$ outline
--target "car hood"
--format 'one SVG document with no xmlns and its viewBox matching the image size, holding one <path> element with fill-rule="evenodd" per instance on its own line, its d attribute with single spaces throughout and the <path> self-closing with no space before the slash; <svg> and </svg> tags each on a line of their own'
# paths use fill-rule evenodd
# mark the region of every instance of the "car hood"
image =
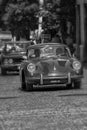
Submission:
<svg viewBox="0 0 87 130">
<path fill-rule="evenodd" d="M 72 63 L 72 62 L 69 58 L 65 57 L 66 58 L 54 58 L 42 59 L 38 61 L 36 60 L 32 62 L 36 65 L 36 70 L 37 68 L 36 72 L 40 74 L 43 73 L 41 74 L 51 76 L 56 75 L 64 75 L 65 73 L 65 75 L 69 73 L 69 72 L 73 73 L 73 69 L 71 65 Z"/>
<path fill-rule="evenodd" d="M 17 57 L 18 59 L 18 57 L 22 57 L 26 55 L 26 52 L 19 52 L 21 53 L 17 52 L 19 53 L 14 52 L 16 53 L 12 53 L 6 54 L 4 52 L 2 56 L 6 58 L 13 58 Z"/>
</svg>

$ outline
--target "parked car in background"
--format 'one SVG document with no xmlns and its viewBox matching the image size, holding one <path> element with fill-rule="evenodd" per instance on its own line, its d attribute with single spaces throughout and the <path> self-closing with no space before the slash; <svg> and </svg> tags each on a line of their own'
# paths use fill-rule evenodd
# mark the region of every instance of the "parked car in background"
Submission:
<svg viewBox="0 0 87 130">
<path fill-rule="evenodd" d="M 65 45 L 57 43 L 44 43 L 42 44 L 33 45 L 28 48 L 27 55 L 27 60 L 21 64 L 20 69 L 20 70 L 21 88 L 25 90 L 33 90 L 34 87 L 50 87 L 57 86 L 63 87 L 63 86 L 72 88 L 72 87 L 76 88 L 80 88 L 81 83 L 81 79 L 83 76 L 83 71 L 82 67 L 81 62 L 76 59 L 77 58 L 72 56 L 70 51 L 68 47 Z"/>
<path fill-rule="evenodd" d="M 8 41 L 10 42 L 4 42 L 4 47 L 2 52 L 1 53 L 1 74 L 4 75 L 8 72 L 6 71 L 19 71 L 20 66 L 21 62 L 25 60 L 26 58 L 26 51 L 27 47 L 31 44 L 30 43 L 29 41 L 18 41 L 14 42 Z"/>
<path fill-rule="evenodd" d="M 0 66 L 1 64 L 1 54 L 4 48 L 4 45 L 2 43 L 0 46 Z"/>
</svg>

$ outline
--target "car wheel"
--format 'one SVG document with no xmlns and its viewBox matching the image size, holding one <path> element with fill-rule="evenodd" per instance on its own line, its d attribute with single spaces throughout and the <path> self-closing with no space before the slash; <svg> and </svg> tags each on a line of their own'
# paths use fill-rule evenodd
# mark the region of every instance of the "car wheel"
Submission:
<svg viewBox="0 0 87 130">
<path fill-rule="evenodd" d="M 26 83 L 26 91 L 32 91 L 33 89 L 33 85 L 31 84 Z"/>
<path fill-rule="evenodd" d="M 22 90 L 27 91 L 32 91 L 33 87 L 33 85 L 31 84 L 26 83 L 25 78 L 24 72 L 22 72 L 22 77 L 21 86 Z"/>
<path fill-rule="evenodd" d="M 6 69 L 5 71 L 2 67 L 1 69 L 1 75 L 6 75 Z"/>
<path fill-rule="evenodd" d="M 81 81 L 75 81 L 74 84 L 74 88 L 76 89 L 80 89 L 81 87 Z"/>
<path fill-rule="evenodd" d="M 69 89 L 72 89 L 72 83 L 71 83 L 67 85 L 68 90 Z"/>
<path fill-rule="evenodd" d="M 26 85 L 24 73 L 22 73 L 21 86 L 22 90 L 26 90 Z"/>
</svg>

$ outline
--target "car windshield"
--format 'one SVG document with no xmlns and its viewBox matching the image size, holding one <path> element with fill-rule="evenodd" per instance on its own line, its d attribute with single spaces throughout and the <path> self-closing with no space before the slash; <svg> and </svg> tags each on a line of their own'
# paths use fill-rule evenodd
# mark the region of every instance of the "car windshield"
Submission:
<svg viewBox="0 0 87 130">
<path fill-rule="evenodd" d="M 7 43 L 9 44 L 5 44 L 4 48 L 4 52 L 9 53 L 21 52 L 25 52 L 27 48 L 28 44 L 18 43 Z"/>
<path fill-rule="evenodd" d="M 42 58 L 55 57 L 69 57 L 69 53 L 66 47 L 62 46 L 52 46 L 46 45 L 46 46 L 38 48 L 33 49 L 35 48 L 33 48 L 28 50 L 28 58 Z"/>
</svg>

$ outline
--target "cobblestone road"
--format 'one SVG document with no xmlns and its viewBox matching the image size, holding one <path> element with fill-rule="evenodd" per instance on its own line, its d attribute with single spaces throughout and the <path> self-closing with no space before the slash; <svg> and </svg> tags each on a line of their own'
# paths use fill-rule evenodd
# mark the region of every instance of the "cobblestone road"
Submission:
<svg viewBox="0 0 87 130">
<path fill-rule="evenodd" d="M 39 90 L 31 92 L 24 92 L 19 89 L 20 88 L 19 75 L 14 75 L 0 76 L 0 130 L 87 130 L 87 75 L 87 70 L 84 70 L 84 74 L 85 76 L 83 80 L 82 81 L 82 89 L 78 90 L 60 90 L 56 89 L 52 90 Z"/>
</svg>

